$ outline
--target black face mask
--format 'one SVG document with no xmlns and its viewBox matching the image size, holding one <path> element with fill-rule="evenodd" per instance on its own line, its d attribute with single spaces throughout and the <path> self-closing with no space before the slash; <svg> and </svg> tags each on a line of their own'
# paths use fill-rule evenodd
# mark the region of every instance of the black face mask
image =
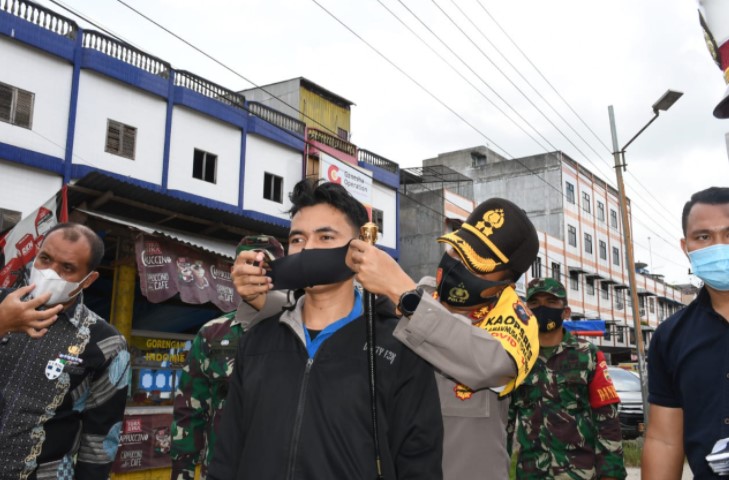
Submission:
<svg viewBox="0 0 729 480">
<path fill-rule="evenodd" d="M 438 268 L 441 269 L 441 280 L 437 287 L 437 291 L 440 301 L 454 307 L 473 307 L 491 303 L 498 299 L 499 294 L 489 297 L 482 297 L 481 292 L 491 287 L 509 285 L 511 281 L 491 281 L 482 279 L 476 276 L 472 273 L 460 262 L 451 257 L 448 253 L 444 253 Z"/>
<path fill-rule="evenodd" d="M 298 253 L 277 259 L 270 264 L 271 268 L 268 274 L 272 279 L 274 290 L 292 290 L 321 285 L 338 283 L 350 278 L 355 274 L 346 266 L 345 259 L 349 247 L 348 244 L 338 248 L 314 249 L 305 249 Z"/>
<path fill-rule="evenodd" d="M 544 333 L 553 331 L 562 327 L 563 321 L 562 316 L 564 312 L 565 308 L 552 308 L 544 306 L 541 306 L 531 309 L 532 312 L 537 319 L 539 327 L 539 331 Z"/>
</svg>

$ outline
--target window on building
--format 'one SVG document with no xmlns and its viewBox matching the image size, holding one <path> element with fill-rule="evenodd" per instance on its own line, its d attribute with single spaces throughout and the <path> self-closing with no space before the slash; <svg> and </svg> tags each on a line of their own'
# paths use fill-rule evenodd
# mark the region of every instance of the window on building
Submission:
<svg viewBox="0 0 729 480">
<path fill-rule="evenodd" d="M 586 253 L 591 254 L 593 253 L 592 236 L 591 234 L 584 233 L 584 248 Z"/>
<path fill-rule="evenodd" d="M 108 118 L 105 148 L 106 152 L 134 160 L 135 156 L 135 149 L 137 128 L 109 119 Z"/>
<path fill-rule="evenodd" d="M 639 313 L 641 317 L 645 317 L 646 313 L 645 297 L 641 296 L 640 295 L 638 299 L 639 303 Z"/>
<path fill-rule="evenodd" d="M 552 262 L 552 278 L 561 281 L 561 268 L 560 264 L 556 262 Z"/>
<path fill-rule="evenodd" d="M 372 222 L 376 224 L 378 228 L 378 233 L 383 234 L 384 230 L 383 226 L 384 224 L 383 219 L 384 215 L 384 211 L 374 208 L 372 208 Z"/>
<path fill-rule="evenodd" d="M 605 220 L 605 206 L 602 202 L 598 201 L 597 202 L 597 216 L 598 220 L 604 222 Z"/>
<path fill-rule="evenodd" d="M 576 236 L 576 229 L 574 226 L 568 225 L 568 241 L 569 245 L 577 247 Z"/>
<path fill-rule="evenodd" d="M 600 290 L 601 298 L 606 300 L 609 299 L 609 284 L 605 282 L 601 282 Z"/>
<path fill-rule="evenodd" d="M 582 192 L 582 208 L 587 214 L 591 213 L 591 201 L 590 194 L 586 192 Z"/>
<path fill-rule="evenodd" d="M 479 168 L 487 165 L 487 156 L 483 153 L 477 151 L 473 151 L 470 153 L 472 161 L 472 167 Z"/>
<path fill-rule="evenodd" d="M 620 264 L 620 251 L 618 247 L 613 247 L 612 250 L 612 260 L 613 264 L 619 266 Z"/>
<path fill-rule="evenodd" d="M 217 155 L 198 149 L 194 149 L 193 174 L 193 178 L 199 179 L 214 184 L 216 183 L 217 161 Z"/>
<path fill-rule="evenodd" d="M 574 204 L 575 202 L 575 189 L 573 184 L 569 182 L 566 182 L 566 197 L 568 202 Z"/>
<path fill-rule="evenodd" d="M 338 127 L 337 132 L 337 136 L 341 139 L 347 141 L 349 140 L 349 132 L 345 129 Z"/>
<path fill-rule="evenodd" d="M 613 209 L 610 209 L 610 226 L 613 228 L 617 229 L 618 227 L 618 222 L 617 211 Z"/>
<path fill-rule="evenodd" d="M 607 260 L 607 249 L 606 242 L 600 239 L 599 244 L 599 255 L 600 259 L 605 260 Z"/>
<path fill-rule="evenodd" d="M 0 82 L 0 121 L 6 122 L 21 127 L 30 129 L 32 125 L 34 98 L 34 94 L 29 92 Z"/>
<path fill-rule="evenodd" d="M 594 296 L 595 292 L 595 283 L 594 278 L 587 278 L 586 276 L 585 283 L 585 290 L 587 295 L 589 295 Z"/>
<path fill-rule="evenodd" d="M 654 298 L 649 298 L 648 300 L 648 304 L 650 313 L 655 313 L 655 302 Z"/>
<path fill-rule="evenodd" d="M 613 293 L 614 297 L 614 303 L 616 310 L 623 310 L 624 308 L 623 295 L 623 291 L 619 289 L 615 289 Z"/>
<path fill-rule="evenodd" d="M 264 194 L 263 192 L 264 199 L 270 200 L 279 203 L 283 203 L 283 178 L 279 176 L 266 172 L 264 175 Z"/>
<path fill-rule="evenodd" d="M 531 272 L 533 278 L 541 278 L 542 265 L 541 262 L 541 257 L 537 257 L 535 261 L 534 261 L 532 265 Z"/>
<path fill-rule="evenodd" d="M 622 343 L 624 342 L 625 336 L 624 334 L 627 327 L 622 327 L 618 326 L 617 329 L 617 342 Z"/>
<path fill-rule="evenodd" d="M 569 281 L 571 290 L 579 291 L 579 273 L 577 272 L 570 272 L 569 277 Z"/>
</svg>

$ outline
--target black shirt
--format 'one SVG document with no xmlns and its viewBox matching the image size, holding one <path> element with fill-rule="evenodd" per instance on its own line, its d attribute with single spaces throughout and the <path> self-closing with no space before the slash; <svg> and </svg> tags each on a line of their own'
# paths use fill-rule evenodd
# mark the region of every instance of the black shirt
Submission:
<svg viewBox="0 0 729 480">
<path fill-rule="evenodd" d="M 658 406 L 683 409 L 684 449 L 695 479 L 720 479 L 711 470 L 705 458 L 717 440 L 729 437 L 729 322 L 713 310 L 707 290 L 703 288 L 696 299 L 684 309 L 673 315 L 659 325 L 651 341 L 648 360 L 649 402 Z"/>
</svg>

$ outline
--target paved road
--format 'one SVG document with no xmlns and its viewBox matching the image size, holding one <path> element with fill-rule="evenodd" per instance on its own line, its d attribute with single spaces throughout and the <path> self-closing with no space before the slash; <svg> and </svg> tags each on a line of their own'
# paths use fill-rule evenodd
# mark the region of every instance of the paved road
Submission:
<svg viewBox="0 0 729 480">
<path fill-rule="evenodd" d="M 627 467 L 627 474 L 626 480 L 640 480 L 640 469 L 636 467 Z M 690 468 L 685 464 L 683 471 L 682 480 L 692 480 L 693 478 Z"/>
</svg>

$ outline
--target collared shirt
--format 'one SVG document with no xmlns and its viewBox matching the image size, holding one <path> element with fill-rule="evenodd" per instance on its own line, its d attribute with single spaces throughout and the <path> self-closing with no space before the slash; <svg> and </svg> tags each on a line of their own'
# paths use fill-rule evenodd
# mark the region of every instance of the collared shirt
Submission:
<svg viewBox="0 0 729 480">
<path fill-rule="evenodd" d="M 124 339 L 117 330 L 88 309 L 80 298 L 71 308 L 59 314 L 58 318 L 43 337 L 34 339 L 23 333 L 10 333 L 0 345 L 0 393 L 5 400 L 0 419 L 0 478 L 74 478 L 78 480 L 94 480 L 108 477 L 117 449 L 125 405 L 129 374 L 129 356 Z M 9 291 L 0 289 L 0 300 Z"/>
<path fill-rule="evenodd" d="M 714 310 L 707 289 L 703 288 L 696 299 L 684 309 L 671 316 L 658 326 L 650 345 L 648 363 L 649 403 L 666 407 L 683 409 L 684 449 L 695 479 L 709 479 L 720 478 L 712 473 L 705 459 L 716 441 L 729 436 L 729 322 Z"/>
</svg>

